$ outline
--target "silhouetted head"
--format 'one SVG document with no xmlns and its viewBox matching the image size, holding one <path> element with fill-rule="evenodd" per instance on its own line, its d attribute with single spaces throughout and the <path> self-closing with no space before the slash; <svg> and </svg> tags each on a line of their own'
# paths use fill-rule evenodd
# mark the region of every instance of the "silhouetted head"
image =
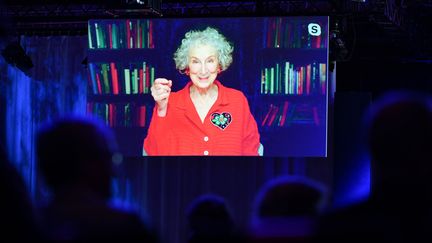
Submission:
<svg viewBox="0 0 432 243">
<path fill-rule="evenodd" d="M 53 189 L 54 195 L 66 188 L 70 188 L 78 186 L 84 186 L 97 195 L 107 199 L 110 195 L 110 180 L 112 165 L 112 157 L 116 147 L 115 141 L 112 132 L 100 122 L 82 117 L 69 117 L 50 122 L 40 129 L 37 135 L 37 149 L 38 165 L 47 183 Z"/>
<path fill-rule="evenodd" d="M 432 108 L 431 97 L 423 94 L 403 92 L 392 92 L 383 96 L 372 105 L 370 116 L 367 122 L 369 144 L 372 160 L 372 170 L 374 178 L 378 178 L 384 183 L 396 188 L 400 185 L 407 188 L 408 191 L 414 188 L 408 188 L 413 182 L 417 185 L 424 184 L 430 184 L 428 178 L 432 175 L 429 168 L 432 167 L 428 164 L 432 159 Z M 402 187 L 394 190 L 402 191 Z"/>
<path fill-rule="evenodd" d="M 196 235 L 220 237 L 222 235 L 232 234 L 234 225 L 230 211 L 227 206 L 225 201 L 222 197 L 214 195 L 208 194 L 199 197 L 192 202 L 187 211 L 187 216 L 192 235 Z"/>
<path fill-rule="evenodd" d="M 252 220 L 249 231 L 250 237 L 256 242 L 290 242 L 294 240 L 294 242 L 307 242 L 306 238 L 312 235 L 315 229 L 316 217 L 324 205 L 325 199 L 325 190 L 324 186 L 317 182 L 304 177 L 296 176 L 283 176 L 271 180 L 264 184 L 259 191 L 255 199 L 253 211 Z"/>
<path fill-rule="evenodd" d="M 308 216 L 313 216 L 317 214 L 323 205 L 324 199 L 324 187 L 318 183 L 307 178 L 294 176 L 295 177 L 284 176 L 269 181 L 261 188 L 255 200 L 254 213 L 257 218 L 273 217 Z"/>
</svg>

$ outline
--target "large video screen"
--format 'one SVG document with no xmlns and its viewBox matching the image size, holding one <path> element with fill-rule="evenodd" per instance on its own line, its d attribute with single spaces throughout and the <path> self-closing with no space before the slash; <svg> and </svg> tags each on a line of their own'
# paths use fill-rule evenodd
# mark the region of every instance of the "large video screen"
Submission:
<svg viewBox="0 0 432 243">
<path fill-rule="evenodd" d="M 277 157 L 327 157 L 328 101 L 328 26 L 329 20 L 327 16 L 305 17 L 259 17 L 123 19 L 90 20 L 88 24 L 88 81 L 87 112 L 101 118 L 115 130 L 122 151 L 126 156 L 189 155 L 251 155 Z"/>
</svg>

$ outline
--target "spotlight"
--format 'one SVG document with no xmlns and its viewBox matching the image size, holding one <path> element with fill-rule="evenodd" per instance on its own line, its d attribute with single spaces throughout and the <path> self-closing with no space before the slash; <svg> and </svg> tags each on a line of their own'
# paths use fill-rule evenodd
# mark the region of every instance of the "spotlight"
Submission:
<svg viewBox="0 0 432 243">
<path fill-rule="evenodd" d="M 11 65 L 15 66 L 22 71 L 27 74 L 30 70 L 34 66 L 30 57 L 26 54 L 24 50 L 18 42 L 15 42 L 8 44 L 5 49 L 3 49 L 1 53 L 7 63 Z"/>
</svg>

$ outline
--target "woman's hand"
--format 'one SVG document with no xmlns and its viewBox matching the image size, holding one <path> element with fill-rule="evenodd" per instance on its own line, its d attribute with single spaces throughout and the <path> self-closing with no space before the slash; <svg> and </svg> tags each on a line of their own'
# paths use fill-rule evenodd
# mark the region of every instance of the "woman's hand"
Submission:
<svg viewBox="0 0 432 243">
<path fill-rule="evenodd" d="M 158 116 L 161 117 L 165 117 L 166 115 L 169 96 L 171 91 L 172 81 L 164 78 L 159 78 L 155 79 L 153 84 L 151 88 L 151 93 L 154 99 L 157 104 L 157 108 Z"/>
</svg>

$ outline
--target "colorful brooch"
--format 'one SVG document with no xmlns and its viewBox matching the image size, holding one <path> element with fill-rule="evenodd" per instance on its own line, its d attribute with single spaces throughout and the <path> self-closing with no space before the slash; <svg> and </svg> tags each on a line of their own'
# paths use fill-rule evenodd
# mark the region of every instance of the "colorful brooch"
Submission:
<svg viewBox="0 0 432 243">
<path fill-rule="evenodd" d="M 232 118 L 231 114 L 226 112 L 220 113 L 214 112 L 216 113 L 212 113 L 210 117 L 212 124 L 218 127 L 223 130 L 231 123 L 232 119 Z"/>
</svg>

